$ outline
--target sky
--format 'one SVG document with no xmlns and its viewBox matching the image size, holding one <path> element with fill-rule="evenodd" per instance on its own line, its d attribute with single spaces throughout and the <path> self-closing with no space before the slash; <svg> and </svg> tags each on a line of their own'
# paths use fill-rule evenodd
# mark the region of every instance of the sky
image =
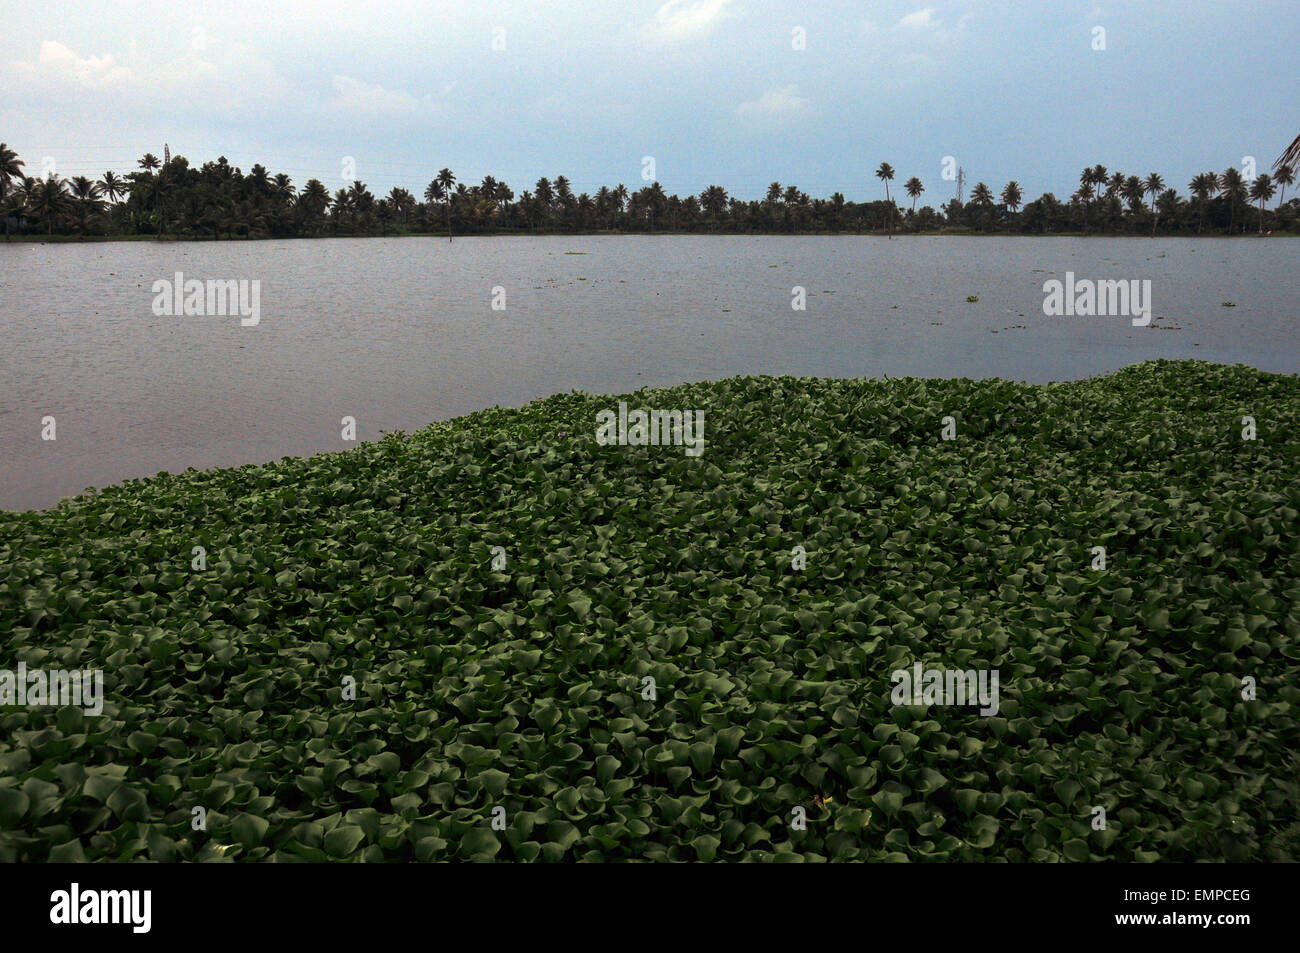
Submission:
<svg viewBox="0 0 1300 953">
<path fill-rule="evenodd" d="M 774 179 L 820 198 L 839 190 L 851 201 L 884 197 L 873 170 L 890 161 L 900 183 L 915 174 L 926 186 L 922 204 L 953 197 L 952 166 L 998 190 L 1014 178 L 1032 199 L 1046 191 L 1068 198 L 1086 164 L 1143 175 L 1156 170 L 1184 196 L 1192 174 L 1254 161 L 1263 173 L 1300 130 L 1300 7 L 1292 0 L 1089 0 L 913 0 L 790 2 L 783 0 L 657 0 L 384 2 L 317 0 L 82 2 L 4 0 L 0 26 L 0 140 L 21 154 L 30 175 L 50 166 L 62 176 L 130 171 L 143 152 L 184 154 L 194 166 L 223 155 L 246 171 L 257 161 L 302 183 L 313 176 L 335 191 L 351 170 L 377 194 L 399 184 L 418 194 L 444 165 L 471 184 L 489 173 L 522 193 L 543 176 L 568 175 L 575 194 L 622 182 L 634 191 L 655 177 L 668 193 L 697 194 L 712 183 L 743 199 L 760 198 Z"/>
</svg>

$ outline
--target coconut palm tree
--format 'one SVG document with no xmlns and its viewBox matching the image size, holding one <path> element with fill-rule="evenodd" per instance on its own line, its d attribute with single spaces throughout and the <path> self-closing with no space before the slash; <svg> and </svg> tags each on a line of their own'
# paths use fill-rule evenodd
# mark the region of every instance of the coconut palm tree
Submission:
<svg viewBox="0 0 1300 953">
<path fill-rule="evenodd" d="M 1125 180 L 1122 190 L 1125 201 L 1128 205 L 1131 212 L 1136 213 L 1141 209 L 1145 188 L 1141 179 L 1135 175 L 1130 175 Z"/>
<path fill-rule="evenodd" d="M 296 189 L 293 185 L 290 176 L 285 173 L 277 173 L 272 180 L 272 193 L 281 206 L 285 208 L 291 206 L 296 195 Z"/>
<path fill-rule="evenodd" d="M 10 210 L 9 199 L 14 193 L 12 185 L 15 181 L 21 182 L 23 178 L 21 171 L 25 164 L 17 155 L 15 151 L 9 149 L 5 143 L 0 142 L 0 215 L 4 216 L 5 234 L 5 240 L 9 240 L 9 224 Z"/>
<path fill-rule="evenodd" d="M 348 191 L 349 206 L 353 214 L 353 221 L 364 233 L 370 230 L 376 201 L 374 196 L 369 190 L 365 183 L 355 179 Z"/>
<path fill-rule="evenodd" d="M 346 225 L 350 224 L 353 210 L 351 194 L 345 189 L 338 189 L 334 195 L 331 203 L 331 230 L 335 235 Z"/>
<path fill-rule="evenodd" d="M 1156 200 L 1159 194 L 1164 191 L 1164 185 L 1162 177 L 1157 172 L 1151 172 L 1143 183 L 1144 192 L 1151 195 L 1151 209 L 1154 217 L 1152 231 L 1152 237 L 1154 237 L 1159 219 L 1159 213 L 1156 207 Z"/>
<path fill-rule="evenodd" d="M 1022 189 L 1017 181 L 1013 180 L 1006 185 L 1002 191 L 1001 196 L 1002 201 L 1013 214 L 1018 211 L 1023 201 L 1023 194 Z"/>
<path fill-rule="evenodd" d="M 1219 178 L 1221 194 L 1228 200 L 1230 209 L 1229 234 L 1232 234 L 1235 220 L 1235 207 L 1247 200 L 1248 192 L 1244 179 L 1237 167 L 1230 167 L 1223 172 Z"/>
<path fill-rule="evenodd" d="M 104 197 L 111 203 L 115 203 L 121 198 L 128 194 L 128 188 L 126 182 L 109 169 L 98 182 L 99 187 Z"/>
<path fill-rule="evenodd" d="M 1264 234 L 1264 204 L 1274 196 L 1276 188 L 1271 177 L 1268 173 L 1262 173 L 1256 177 L 1249 190 L 1249 195 L 1252 200 L 1259 202 L 1259 234 Z"/>
<path fill-rule="evenodd" d="M 1172 223 L 1176 222 L 1178 209 L 1183 204 L 1175 189 L 1167 188 L 1162 191 L 1157 199 L 1158 219 L 1161 215 L 1166 218 Z"/>
<path fill-rule="evenodd" d="M 918 198 L 924 191 L 924 187 L 921 181 L 918 177 L 913 176 L 907 180 L 904 186 L 906 192 L 913 200 L 912 212 L 915 214 L 916 203 Z"/>
<path fill-rule="evenodd" d="M 74 219 L 81 237 L 84 241 L 85 232 L 90 220 L 104 210 L 106 203 L 102 198 L 100 186 L 84 176 L 77 176 L 70 180 L 71 203 L 74 211 Z"/>
<path fill-rule="evenodd" d="M 154 154 L 146 152 L 138 162 L 138 165 L 140 169 L 147 173 L 151 172 L 157 169 L 162 165 L 160 161 Z"/>
<path fill-rule="evenodd" d="M 449 168 L 445 167 L 439 171 L 435 180 L 443 191 L 448 235 L 449 242 L 452 241 L 450 210 L 451 205 L 452 189 L 455 183 L 455 176 Z"/>
<path fill-rule="evenodd" d="M 1089 226 L 1089 218 L 1090 202 L 1095 193 L 1093 188 L 1094 178 L 1094 167 L 1085 167 L 1082 171 L 1079 178 L 1080 186 L 1074 195 L 1084 203 L 1085 229 Z"/>
<path fill-rule="evenodd" d="M 1285 191 L 1286 187 L 1294 183 L 1294 171 L 1292 167 L 1284 164 L 1277 167 L 1274 176 L 1274 181 L 1281 186 L 1279 198 L 1279 206 L 1285 204 Z"/>
<path fill-rule="evenodd" d="M 245 181 L 251 188 L 254 194 L 260 198 L 264 198 L 270 195 L 273 189 L 268 171 L 265 167 L 258 163 L 253 165 Z"/>
<path fill-rule="evenodd" d="M 330 198 L 328 191 L 318 179 L 313 178 L 308 180 L 298 197 L 298 202 L 314 215 L 322 215 L 329 206 Z"/>
<path fill-rule="evenodd" d="M 1108 180 L 1108 171 L 1106 167 L 1099 163 L 1093 167 L 1092 171 L 1091 182 L 1097 195 L 1100 195 Z"/>
<path fill-rule="evenodd" d="M 22 192 L 11 188 L 0 207 L 0 214 L 6 221 L 6 241 L 8 241 L 8 219 L 12 217 L 21 225 L 24 215 L 27 210 L 27 196 Z"/>
<path fill-rule="evenodd" d="M 1154 214 L 1155 211 L 1155 201 L 1157 197 L 1164 189 L 1164 185 L 1162 177 L 1156 172 L 1152 172 L 1146 178 L 1143 183 L 1145 193 L 1150 194 L 1151 198 L 1151 207 Z"/>
<path fill-rule="evenodd" d="M 1210 197 L 1218 191 L 1219 183 L 1217 174 L 1210 172 L 1195 175 L 1189 184 L 1189 189 L 1198 201 L 1199 209 L 1199 216 L 1197 234 L 1201 233 L 1206 205 Z"/>
<path fill-rule="evenodd" d="M 501 219 L 504 224 L 508 224 L 507 218 L 507 214 L 510 204 L 515 198 L 513 191 L 509 185 L 502 181 L 498 181 L 495 190 L 495 195 Z"/>
<path fill-rule="evenodd" d="M 45 179 L 36 181 L 30 192 L 28 203 L 34 217 L 39 221 L 44 221 L 47 225 L 47 234 L 52 235 L 53 224 L 56 218 L 67 210 L 68 196 L 64 181 L 52 173 Z"/>
<path fill-rule="evenodd" d="M 893 180 L 895 172 L 891 165 L 886 162 L 882 162 L 875 174 L 885 185 L 886 190 L 887 212 L 889 216 L 889 236 L 892 240 L 893 220 L 893 216 L 892 212 L 893 208 L 892 200 L 889 193 L 889 182 Z"/>
<path fill-rule="evenodd" d="M 713 230 L 717 231 L 721 219 L 727 208 L 727 194 L 725 189 L 720 186 L 714 185 L 707 187 L 700 195 L 700 206 L 712 219 Z"/>
</svg>

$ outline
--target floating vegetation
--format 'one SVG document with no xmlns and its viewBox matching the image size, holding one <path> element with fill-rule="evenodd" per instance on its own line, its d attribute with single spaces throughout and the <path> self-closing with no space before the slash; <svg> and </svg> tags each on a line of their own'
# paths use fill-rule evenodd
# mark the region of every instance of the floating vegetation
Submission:
<svg viewBox="0 0 1300 953">
<path fill-rule="evenodd" d="M 632 406 L 699 409 L 708 417 L 707 450 L 698 459 L 666 447 L 596 444 L 595 416 L 621 399 L 572 392 L 516 409 L 495 408 L 336 454 L 128 481 L 39 512 L 0 514 L 0 632 L 11 669 L 103 670 L 102 714 L 36 705 L 0 707 L 0 860 L 938 860 L 1083 861 L 1300 860 L 1300 773 L 1296 755 L 1300 617 L 1300 379 L 1198 362 L 1151 362 L 1086 382 L 1037 386 L 1000 381 L 741 378 L 637 392 Z M 894 674 L 919 666 L 1000 672 L 1000 704 L 988 717 L 971 707 L 893 702 Z"/>
</svg>

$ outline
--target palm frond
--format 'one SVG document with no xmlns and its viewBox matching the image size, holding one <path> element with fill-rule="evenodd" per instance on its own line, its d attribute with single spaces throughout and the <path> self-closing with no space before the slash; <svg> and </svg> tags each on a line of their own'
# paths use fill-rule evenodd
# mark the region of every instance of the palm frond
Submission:
<svg viewBox="0 0 1300 953">
<path fill-rule="evenodd" d="M 1288 166 L 1295 169 L 1300 162 L 1300 136 L 1297 136 L 1282 154 L 1275 162 L 1273 167 L 1275 170 L 1283 166 Z"/>
</svg>

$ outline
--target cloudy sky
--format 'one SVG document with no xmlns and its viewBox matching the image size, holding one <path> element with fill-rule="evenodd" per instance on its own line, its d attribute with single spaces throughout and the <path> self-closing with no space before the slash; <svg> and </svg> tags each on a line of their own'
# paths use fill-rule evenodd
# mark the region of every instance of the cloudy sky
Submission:
<svg viewBox="0 0 1300 953">
<path fill-rule="evenodd" d="M 686 195 L 715 183 L 744 198 L 758 198 L 773 179 L 823 197 L 838 189 L 852 200 L 878 196 L 875 166 L 889 160 L 902 178 L 921 176 L 928 200 L 947 201 L 954 186 L 941 178 L 945 156 L 996 189 L 1015 177 L 1032 197 L 1049 190 L 1067 197 L 1086 163 L 1142 174 L 1157 170 L 1184 195 L 1190 175 L 1256 158 L 1263 172 L 1300 129 L 1297 59 L 1300 11 L 1293 0 L 1116 0 L 1112 2 L 939 0 L 797 3 L 784 0 L 651 0 L 388 2 L 293 0 L 80 3 L 7 3 L 0 24 L 0 137 L 38 173 L 46 156 L 62 176 L 129 170 L 145 150 L 161 155 L 165 142 L 196 165 L 223 154 L 246 170 L 257 160 L 302 182 L 314 175 L 334 190 L 342 185 L 344 157 L 354 157 L 357 175 L 378 193 L 400 184 L 419 192 L 442 165 L 473 182 L 490 173 L 522 192 L 543 175 L 568 174 L 576 193 L 620 182 L 639 188 L 646 155 L 665 190 Z"/>
</svg>

